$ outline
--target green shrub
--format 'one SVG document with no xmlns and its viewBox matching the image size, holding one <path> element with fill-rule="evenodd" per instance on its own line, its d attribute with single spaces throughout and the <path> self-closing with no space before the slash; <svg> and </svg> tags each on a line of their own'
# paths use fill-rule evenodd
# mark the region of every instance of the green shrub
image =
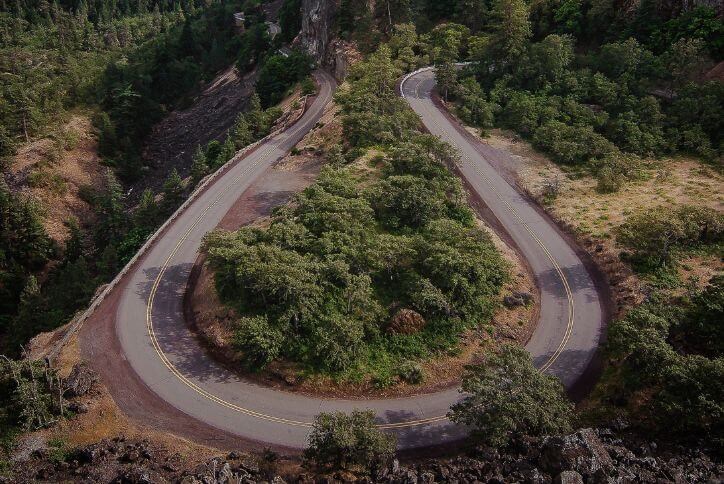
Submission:
<svg viewBox="0 0 724 484">
<path fill-rule="evenodd" d="M 371 411 L 355 411 L 349 414 L 341 413 L 330 414 L 321 412 L 315 419 L 313 427 L 308 439 L 308 446 L 304 454 L 305 458 L 313 462 L 320 467 L 330 467 L 335 469 L 370 470 L 375 466 L 384 465 L 394 454 L 396 444 L 394 436 L 386 434 L 376 428 L 374 422 L 375 414 Z"/>
<path fill-rule="evenodd" d="M 241 318 L 236 327 L 234 334 L 234 346 L 243 353 L 243 358 L 249 368 L 256 370 L 261 370 L 274 360 L 280 355 L 284 339 L 279 330 L 270 326 L 266 316 L 257 316 L 255 317 L 247 317 Z"/>
<path fill-rule="evenodd" d="M 409 361 L 402 364 L 399 370 L 398 375 L 402 380 L 408 383 L 413 384 L 419 384 L 423 382 L 425 378 L 424 370 L 420 365 L 414 362 Z"/>
<path fill-rule="evenodd" d="M 676 207 L 658 207 L 642 211 L 631 216 L 616 230 L 616 236 L 619 243 L 634 251 L 634 257 L 643 264 L 642 269 L 649 267 L 654 268 L 660 268 L 672 262 L 676 250 L 692 248 L 702 244 L 715 244 L 721 242 L 724 231 L 724 215 L 713 209 L 683 205 Z"/>
<path fill-rule="evenodd" d="M 499 352 L 488 355 L 484 363 L 469 366 L 463 376 L 462 392 L 466 395 L 464 399 L 451 407 L 450 418 L 455 422 L 472 427 L 474 437 L 489 445 L 500 446 L 507 444 L 513 434 L 536 435 L 567 432 L 572 426 L 573 406 L 564 393 L 562 384 L 556 377 L 542 373 L 534 367 L 529 354 L 521 347 L 510 345 L 504 345 Z"/>
<path fill-rule="evenodd" d="M 610 155 L 616 152 L 616 147 L 603 136 L 594 132 L 590 126 L 570 126 L 558 121 L 548 121 L 535 130 L 533 138 L 534 144 L 539 148 L 551 154 L 557 161 L 568 164 L 584 164 L 590 161 Z"/>
<path fill-rule="evenodd" d="M 722 301 L 722 278 L 714 278 L 704 290 L 695 292 L 690 299 L 678 300 L 655 292 L 645 304 L 630 311 L 626 317 L 611 324 L 606 350 L 610 362 L 621 371 L 615 373 L 620 380 L 616 388 L 616 399 L 629 403 L 628 407 L 639 414 L 641 425 L 665 432 L 669 435 L 686 438 L 704 438 L 718 448 L 724 446 L 724 427 L 721 417 L 724 411 L 724 362 L 721 341 L 721 321 L 724 317 Z M 640 405 L 640 395 L 646 395 L 645 405 Z"/>
</svg>

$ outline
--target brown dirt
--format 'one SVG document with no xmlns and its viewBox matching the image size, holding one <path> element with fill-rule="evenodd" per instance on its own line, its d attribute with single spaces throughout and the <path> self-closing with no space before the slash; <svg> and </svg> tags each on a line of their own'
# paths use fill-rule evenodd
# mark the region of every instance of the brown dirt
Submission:
<svg viewBox="0 0 724 484">
<path fill-rule="evenodd" d="M 77 195 L 81 187 L 88 186 L 98 190 L 103 188 L 105 167 L 99 163 L 96 140 L 89 113 L 77 112 L 70 115 L 68 120 L 50 136 L 30 142 L 20 147 L 13 159 L 8 174 L 9 185 L 15 191 L 27 194 L 38 201 L 43 210 L 43 225 L 50 236 L 60 244 L 67 239 L 69 232 L 66 222 L 74 218 L 84 227 L 90 227 L 95 219 L 92 208 Z"/>
</svg>

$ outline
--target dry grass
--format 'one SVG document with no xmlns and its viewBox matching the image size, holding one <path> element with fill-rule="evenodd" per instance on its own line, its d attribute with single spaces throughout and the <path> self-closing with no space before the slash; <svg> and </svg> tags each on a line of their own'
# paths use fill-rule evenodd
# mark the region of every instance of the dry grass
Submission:
<svg viewBox="0 0 724 484">
<path fill-rule="evenodd" d="M 79 198 L 78 193 L 80 187 L 86 185 L 99 189 L 103 188 L 105 168 L 99 163 L 100 159 L 97 152 L 97 142 L 88 113 L 77 113 L 70 116 L 69 120 L 49 137 L 30 142 L 20 148 L 14 158 L 10 168 L 11 175 L 20 181 L 20 189 L 38 201 L 44 210 L 44 226 L 50 236 L 58 242 L 64 242 L 69 234 L 66 222 L 73 218 L 77 219 L 83 226 L 90 226 L 94 220 L 93 212 L 88 204 Z"/>
<path fill-rule="evenodd" d="M 539 199 L 546 183 L 551 180 L 559 180 L 561 193 L 545 207 L 552 216 L 573 231 L 582 244 L 594 257 L 609 275 L 621 310 L 642 300 L 641 281 L 618 259 L 622 249 L 617 243 L 614 234 L 616 228 L 630 215 L 638 211 L 660 206 L 673 206 L 684 204 L 709 207 L 720 211 L 724 210 L 724 177 L 708 166 L 694 159 L 681 157 L 661 160 L 647 160 L 645 177 L 642 181 L 628 182 L 619 192 L 607 194 L 599 193 L 596 189 L 596 180 L 591 176 L 576 172 L 566 172 L 543 155 L 532 148 L 530 144 L 506 132 L 495 130 L 484 142 L 514 154 L 517 161 L 516 176 L 519 185 Z M 682 260 L 678 270 L 681 279 L 687 282 L 690 278 L 700 285 L 724 269 L 721 258 L 714 256 L 693 255 Z"/>
<path fill-rule="evenodd" d="M 185 461 L 191 465 L 208 459 L 218 451 L 210 447 L 199 445 L 177 436 L 145 427 L 128 418 L 118 407 L 109 392 L 102 384 L 97 383 L 87 395 L 78 398 L 78 401 L 86 405 L 89 411 L 61 421 L 52 427 L 35 432 L 48 440 L 60 440 L 69 448 L 87 445 L 105 439 L 110 439 L 121 435 L 131 439 L 148 439 L 171 452 L 177 452 L 182 455 Z M 63 347 L 54 364 L 61 377 L 67 377 L 74 366 L 82 361 L 77 335 Z M 49 337 L 33 340 L 33 351 L 44 351 L 53 338 L 54 333 L 43 333 Z"/>
</svg>

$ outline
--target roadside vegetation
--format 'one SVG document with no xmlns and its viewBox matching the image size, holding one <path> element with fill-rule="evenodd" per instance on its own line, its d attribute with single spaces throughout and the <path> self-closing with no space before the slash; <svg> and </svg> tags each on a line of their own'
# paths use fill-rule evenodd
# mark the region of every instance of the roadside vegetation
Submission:
<svg viewBox="0 0 724 484">
<path fill-rule="evenodd" d="M 0 239 L 0 332 L 3 352 L 16 357 L 31 337 L 67 322 L 77 310 L 85 306 L 99 285 L 111 279 L 159 225 L 180 204 L 198 180 L 225 163 L 239 149 L 268 134 L 281 112 L 278 108 L 262 109 L 262 98 L 272 106 L 298 82 L 307 79 L 311 65 L 307 57 L 295 52 L 289 59 L 269 56 L 275 44 L 270 41 L 259 1 L 202 5 L 186 2 L 113 6 L 101 1 L 75 5 L 57 4 L 44 11 L 35 5 L 17 1 L 0 12 L 0 65 L 7 66 L 7 75 L 0 77 L 0 153 L 4 164 L 9 163 L 16 147 L 28 140 L 51 133 L 63 152 L 75 141 L 53 131 L 71 111 L 82 108 L 94 114 L 100 162 L 108 168 L 102 180 L 80 189 L 77 196 L 90 207 L 96 221 L 93 227 L 84 227 L 75 219 L 64 220 L 69 235 L 65 241 L 51 240 L 43 226 L 46 209 L 30 196 L 0 182 L 2 232 Z M 134 198 L 132 210 L 124 186 L 147 175 L 141 151 L 152 126 L 170 111 L 189 102 L 201 84 L 251 49 L 256 52 L 247 69 L 261 61 L 261 84 L 248 112 L 241 115 L 224 142 L 213 141 L 196 153 L 191 180 L 184 180 L 172 169 L 159 194 L 148 190 Z M 34 187 L 62 183 L 52 177 L 57 161 L 49 160 L 27 180 Z M 239 37 L 231 15 L 238 10 L 246 11 L 247 31 Z M 286 73 L 283 79 L 272 81 L 280 70 Z M 57 194 L 63 196 L 63 186 L 58 184 Z"/>
<path fill-rule="evenodd" d="M 721 275 L 714 278 L 703 289 L 691 288 L 682 296 L 674 296 L 662 291 L 653 294 L 646 303 L 632 310 L 622 319 L 613 323 L 610 329 L 606 351 L 611 363 L 603 380 L 605 392 L 602 396 L 612 407 L 625 409 L 638 419 L 646 430 L 664 429 L 670 435 L 687 439 L 704 439 L 720 450 L 724 445 L 724 405 L 724 347 L 721 321 L 724 314 L 724 280 Z"/>
<path fill-rule="evenodd" d="M 646 2 L 618 10 L 609 2 L 526 2 L 515 0 L 450 2 L 377 2 L 372 10 L 363 2 L 342 2 L 339 26 L 341 37 L 355 41 L 363 51 L 373 51 L 381 41 L 387 41 L 399 68 L 408 72 L 425 65 L 435 65 L 440 95 L 466 124 L 476 127 L 483 136 L 497 128 L 510 129 L 560 165 L 560 174 L 578 187 L 565 191 L 557 177 L 542 181 L 541 199 L 553 209 L 565 204 L 567 213 L 554 212 L 583 236 L 595 237 L 590 249 L 605 252 L 611 245 L 620 263 L 632 268 L 638 283 L 637 293 L 621 303 L 619 320 L 611 324 L 604 377 L 584 411 L 583 419 L 630 417 L 641 431 L 666 433 L 685 440 L 703 439 L 721 448 L 721 350 L 715 343 L 720 320 L 722 225 L 720 177 L 714 174 L 706 188 L 668 176 L 668 165 L 681 173 L 692 158 L 699 159 L 701 172 L 720 173 L 724 125 L 724 83 L 705 74 L 723 58 L 722 21 L 714 6 L 666 7 Z M 484 442 L 502 444 L 520 428 L 524 434 L 538 434 L 540 423 L 552 425 L 545 432 L 564 431 L 572 422 L 552 387 L 548 395 L 559 403 L 557 415 L 509 418 L 506 411 L 524 415 L 540 409 L 510 396 L 511 392 L 495 392 L 507 379 L 496 375 L 503 353 L 470 369 L 463 384 L 471 395 L 451 413 L 459 421 L 472 424 Z M 609 214 L 619 192 L 626 191 L 624 205 Z M 593 191 L 594 200 L 569 199 Z M 596 219 L 577 220 L 590 212 L 599 215 Z M 461 70 L 454 65 L 460 60 L 472 63 Z M 676 194 L 661 192 L 672 184 Z M 584 209 L 584 205 L 597 203 L 603 206 Z M 587 177 L 596 179 L 589 191 Z M 633 194 L 640 185 L 646 193 Z"/>
<path fill-rule="evenodd" d="M 348 87 L 343 87 L 337 97 L 341 110 L 346 147 L 328 154 L 332 165 L 324 169 L 316 183 L 299 194 L 290 206 L 277 209 L 268 228 L 245 228 L 233 233 L 218 232 L 208 236 L 205 245 L 221 299 L 241 316 L 236 329 L 236 344 L 248 369 L 259 370 L 278 358 L 298 363 L 302 372 L 321 373 L 352 382 L 371 378 L 375 386 L 385 388 L 399 379 L 423 380 L 413 362 L 455 352 L 464 330 L 489 327 L 502 284 L 507 280 L 507 266 L 486 234 L 476 227 L 459 181 L 445 167 L 455 159 L 446 145 L 417 131 L 417 119 L 394 90 L 398 74 L 389 49 L 384 47 L 351 70 Z"/>
<path fill-rule="evenodd" d="M 309 438 L 309 444 L 303 455 L 306 459 L 321 470 L 332 469 L 342 469 L 369 472 L 376 468 L 382 468 L 394 457 L 396 441 L 395 437 L 387 434 L 377 428 L 374 421 L 375 415 L 370 411 L 354 411 L 349 414 L 341 413 L 330 414 L 322 413 L 316 417 Z"/>
<path fill-rule="evenodd" d="M 462 390 L 467 396 L 460 402 L 452 406 L 450 416 L 453 421 L 467 426 L 472 429 L 474 439 L 494 447 L 505 446 L 513 436 L 535 436 L 566 433 L 571 430 L 574 419 L 574 407 L 565 394 L 562 384 L 556 377 L 544 374 L 534 367 L 530 356 L 524 348 L 506 344 L 497 351 L 487 356 L 484 362 L 469 366 L 462 379 Z"/>
</svg>

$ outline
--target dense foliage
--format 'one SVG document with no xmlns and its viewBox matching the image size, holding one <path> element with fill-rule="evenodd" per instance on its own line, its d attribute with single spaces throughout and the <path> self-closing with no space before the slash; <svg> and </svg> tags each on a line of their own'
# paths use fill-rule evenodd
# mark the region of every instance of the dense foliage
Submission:
<svg viewBox="0 0 724 484">
<path fill-rule="evenodd" d="M 353 70 L 349 89 L 339 94 L 346 139 L 352 144 L 346 158 L 354 160 L 375 142 L 382 155 L 348 166 L 342 153 L 335 153 L 335 166 L 324 169 L 317 182 L 296 197 L 293 205 L 275 211 L 268 229 L 244 228 L 234 233 L 215 233 L 206 239 L 209 260 L 215 270 L 218 293 L 243 316 L 237 325 L 236 343 L 249 367 L 258 369 L 279 358 L 295 361 L 307 368 L 357 380 L 371 375 L 378 386 L 390 385 L 405 367 L 404 361 L 426 358 L 455 348 L 462 331 L 488 324 L 507 270 L 487 235 L 474 225 L 459 182 L 444 165 L 453 161 L 449 148 L 432 137 L 415 132 L 415 117 L 393 92 L 397 72 L 388 49 L 383 48 Z M 363 177 L 355 167 L 369 162 L 374 178 Z M 404 371 L 416 380 L 415 371 Z"/>
<path fill-rule="evenodd" d="M 412 21 L 421 32 L 428 32 L 440 23 L 451 22 L 463 25 L 475 34 L 486 30 L 490 21 L 504 11 L 515 14 L 522 7 L 530 11 L 530 32 L 537 41 L 551 33 L 572 35 L 584 46 L 599 45 L 632 37 L 656 54 L 660 54 L 681 39 L 700 39 L 712 58 L 721 59 L 724 54 L 724 26 L 714 4 L 675 2 L 664 3 L 648 0 L 621 5 L 609 0 L 543 0 L 529 3 L 489 0 L 389 0 L 374 2 L 374 10 L 366 0 L 342 0 L 339 15 L 339 31 L 343 37 L 352 37 L 364 46 L 372 45 L 390 31 L 394 25 Z"/>
<path fill-rule="evenodd" d="M 536 2 L 530 5 L 522 0 L 498 0 L 491 2 L 425 2 L 414 18 L 422 35 L 417 36 L 413 25 L 398 25 L 390 30 L 390 45 L 402 53 L 402 67 L 409 70 L 424 63 L 435 63 L 439 89 L 443 99 L 456 101 L 461 119 L 484 130 L 494 127 L 512 128 L 561 163 L 586 167 L 598 177 L 601 191 L 616 191 L 624 181 L 637 178 L 640 159 L 680 153 L 694 155 L 710 161 L 721 157 L 724 138 L 724 84 L 719 80 L 705 81 L 703 74 L 721 58 L 724 24 L 711 7 L 667 11 L 642 1 L 635 22 L 621 16 L 618 31 L 607 25 L 596 26 L 606 16 L 617 16 L 605 2 Z M 472 64 L 459 73 L 454 62 L 471 60 Z M 446 20 L 460 21 L 433 26 L 427 21 Z M 698 29 L 687 26 L 687 21 L 697 22 Z M 479 9 L 480 15 L 469 15 Z"/>
<path fill-rule="evenodd" d="M 272 106 L 280 102 L 284 97 L 289 89 L 300 81 L 307 78 L 311 72 L 312 62 L 311 58 L 307 55 L 299 51 L 295 50 L 288 56 L 280 54 L 273 55 L 266 59 L 259 72 L 259 77 L 256 84 L 256 90 L 260 97 L 262 106 L 267 107 Z"/>
<path fill-rule="evenodd" d="M 304 453 L 304 457 L 320 467 L 330 467 L 336 469 L 345 469 L 370 471 L 373 467 L 385 465 L 394 454 L 396 445 L 395 437 L 384 433 L 375 427 L 373 411 L 359 411 L 355 410 L 349 414 L 341 413 L 330 414 L 322 413 L 316 417 L 308 441 L 308 446 Z"/>
<path fill-rule="evenodd" d="M 606 378 L 614 387 L 609 393 L 618 397 L 612 403 L 640 415 L 644 426 L 687 438 L 703 438 L 721 448 L 724 443 L 724 362 L 722 324 L 724 317 L 724 278 L 717 276 L 702 290 L 693 290 L 682 297 L 673 297 L 655 293 L 646 304 L 634 309 L 623 319 L 613 323 L 609 331 L 607 351 L 612 361 L 616 362 L 609 372 L 620 374 L 613 380 Z"/>
<path fill-rule="evenodd" d="M 112 168 L 101 192 L 84 186 L 78 196 L 90 204 L 96 214 L 97 225 L 86 234 L 74 219 L 66 221 L 72 235 L 63 247 L 56 247 L 42 227 L 42 209 L 23 197 L 12 194 L 4 184 L 0 187 L 2 234 L 0 238 L 0 333 L 3 337 L 3 350 L 15 356 L 33 335 L 67 322 L 74 312 L 86 304 L 99 284 L 112 278 L 165 217 L 181 203 L 189 188 L 174 170 L 162 189 L 162 203 L 157 203 L 157 194 L 144 191 L 134 214 L 129 214 L 121 181 L 133 181 L 145 173 L 140 152 L 153 124 L 196 92 L 200 84 L 252 48 L 261 57 L 272 45 L 265 41 L 267 26 L 258 1 L 195 4 L 191 1 L 164 3 L 109 3 L 102 0 L 80 4 L 15 2 L 0 14 L 0 65 L 5 73 L 0 79 L 0 155 L 7 161 L 17 143 L 45 133 L 65 110 L 81 105 L 94 109 L 102 162 Z M 266 135 L 280 114 L 277 109 L 262 110 L 256 97 L 248 114 L 242 115 L 224 143 L 211 142 L 194 161 L 194 182 L 226 162 L 240 148 Z M 246 9 L 248 28 L 244 36 L 237 35 L 231 13 Z M 258 27 L 263 30 L 262 41 L 247 34 Z M 288 89 L 288 84 L 273 89 Z"/>
<path fill-rule="evenodd" d="M 636 268 L 643 271 L 660 269 L 673 261 L 678 253 L 700 248 L 712 248 L 721 252 L 722 242 L 724 242 L 724 214 L 713 209 L 685 205 L 676 207 L 659 207 L 632 214 L 617 230 L 617 241 L 632 251 L 631 259 L 635 264 Z"/>
<path fill-rule="evenodd" d="M 514 434 L 525 435 L 537 435 L 563 433 L 570 430 L 572 422 L 573 406 L 564 393 L 562 384 L 556 377 L 544 374 L 534 367 L 529 354 L 524 348 L 505 344 L 499 351 L 488 356 L 483 363 L 469 366 L 463 376 L 462 390 L 466 396 L 462 401 L 453 405 L 450 414 L 453 421 L 472 427 L 474 437 L 492 446 L 501 446 L 506 444 Z"/>
<path fill-rule="evenodd" d="M 486 20 L 475 33 L 460 25 L 446 24 L 436 27 L 429 36 L 428 50 L 437 68 L 438 85 L 444 98 L 457 101 L 459 114 L 463 120 L 484 130 L 497 126 L 513 129 L 561 164 L 584 166 L 598 176 L 600 191 L 616 191 L 624 181 L 637 177 L 639 164 L 638 157 L 656 157 L 667 154 L 686 153 L 711 161 L 721 156 L 724 113 L 724 84 L 720 80 L 704 81 L 703 73 L 714 64 L 710 55 L 721 57 L 717 40 L 691 32 L 655 51 L 635 38 L 620 37 L 607 43 L 588 45 L 584 51 L 578 27 L 560 28 L 540 21 L 540 4 L 529 6 L 521 0 L 500 0 L 492 3 Z M 473 63 L 459 74 L 453 63 L 458 60 L 469 60 Z M 579 5 L 565 15 L 584 14 L 585 8 Z"/>
</svg>

